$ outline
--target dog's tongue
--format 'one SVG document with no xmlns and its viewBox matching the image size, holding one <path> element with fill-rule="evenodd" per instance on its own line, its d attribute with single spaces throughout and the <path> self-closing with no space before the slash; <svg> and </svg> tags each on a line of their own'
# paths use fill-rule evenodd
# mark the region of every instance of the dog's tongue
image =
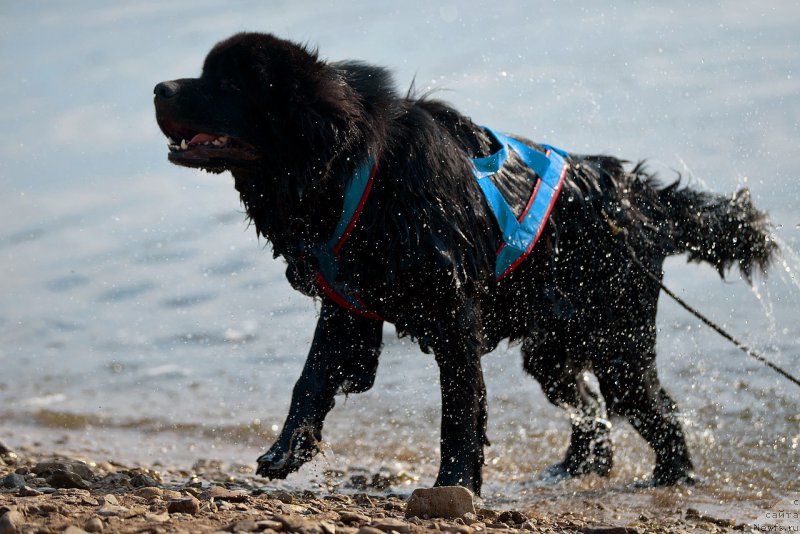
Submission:
<svg viewBox="0 0 800 534">
<path fill-rule="evenodd" d="M 189 142 L 189 144 L 200 144 L 204 142 L 210 142 L 216 139 L 219 136 L 203 133 L 199 133 L 194 136 Z"/>
</svg>

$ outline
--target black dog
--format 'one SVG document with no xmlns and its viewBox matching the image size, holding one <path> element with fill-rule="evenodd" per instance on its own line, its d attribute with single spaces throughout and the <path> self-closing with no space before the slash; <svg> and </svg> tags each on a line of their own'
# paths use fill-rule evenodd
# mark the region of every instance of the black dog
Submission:
<svg viewBox="0 0 800 534">
<path fill-rule="evenodd" d="M 325 416 L 333 406 L 335 394 L 363 392 L 372 386 L 378 364 L 383 320 L 417 340 L 424 352 L 433 352 L 440 371 L 442 400 L 441 463 L 436 485 L 462 485 L 480 492 L 487 412 L 480 358 L 504 339 L 521 340 L 524 369 L 538 380 L 550 401 L 572 411 L 572 434 L 567 456 L 553 471 L 569 477 L 591 472 L 607 475 L 613 464 L 607 413 L 624 416 L 656 452 L 653 483 L 661 485 L 691 480 L 692 465 L 674 403 L 658 382 L 655 359 L 656 313 L 659 285 L 646 271 L 661 275 L 664 258 L 686 252 L 691 260 L 708 262 L 722 274 L 735 263 L 748 281 L 754 269 L 766 270 L 776 250 L 766 216 L 753 207 L 746 189 L 731 196 L 716 196 L 673 185 L 661 186 L 639 165 L 628 170 L 614 157 L 569 155 L 525 140 L 507 138 L 476 125 L 445 103 L 397 94 L 386 70 L 357 62 L 326 63 L 306 48 L 270 35 L 243 32 L 216 45 L 206 58 L 201 77 L 159 83 L 155 89 L 156 120 L 170 140 L 170 162 L 215 172 L 231 171 L 245 208 L 256 229 L 288 263 L 287 276 L 294 288 L 323 302 L 307 363 L 294 389 L 289 415 L 277 441 L 258 461 L 258 474 L 282 479 L 316 454 Z M 533 193 L 543 179 L 525 157 L 540 158 L 560 169 L 545 200 L 543 223 L 509 269 L 499 272 L 498 250 L 511 245 L 476 177 L 477 158 L 501 153 L 507 160 L 488 179 L 518 220 L 525 219 Z M 583 379 L 586 369 L 597 375 L 601 392 L 594 392 Z"/>
</svg>

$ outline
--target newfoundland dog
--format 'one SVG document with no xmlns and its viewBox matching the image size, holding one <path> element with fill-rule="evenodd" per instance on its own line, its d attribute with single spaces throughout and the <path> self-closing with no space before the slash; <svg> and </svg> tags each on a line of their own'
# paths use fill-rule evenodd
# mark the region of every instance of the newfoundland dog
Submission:
<svg viewBox="0 0 800 534">
<path fill-rule="evenodd" d="M 480 492 L 488 411 L 480 358 L 504 340 L 520 341 L 524 370 L 538 380 L 549 401 L 569 410 L 573 429 L 565 459 L 550 469 L 556 475 L 608 474 L 612 467 L 609 415 L 624 416 L 656 453 L 652 484 L 667 485 L 692 481 L 692 463 L 673 400 L 661 385 L 656 370 L 656 311 L 664 258 L 687 252 L 689 260 L 708 262 L 722 274 L 735 264 L 748 281 L 754 270 L 766 271 L 776 250 L 767 216 L 754 207 L 746 190 L 723 196 L 660 183 L 642 167 L 605 155 L 579 155 L 479 126 L 445 102 L 398 93 L 386 69 L 356 61 L 326 62 L 308 48 L 268 34 L 240 33 L 216 45 L 206 57 L 200 77 L 161 82 L 154 88 L 157 122 L 169 141 L 169 161 L 217 173 L 229 170 L 254 228 L 287 263 L 286 275 L 293 288 L 321 301 L 321 309 L 307 362 L 294 388 L 289 414 L 277 440 L 258 460 L 258 475 L 283 479 L 318 453 L 323 423 L 337 395 L 362 392 L 373 386 L 382 344 L 383 321 L 393 324 L 399 335 L 409 335 L 438 362 L 442 395 L 441 460 L 436 485 L 461 485 Z M 597 376 L 599 392 L 586 381 L 587 370 Z"/>
</svg>

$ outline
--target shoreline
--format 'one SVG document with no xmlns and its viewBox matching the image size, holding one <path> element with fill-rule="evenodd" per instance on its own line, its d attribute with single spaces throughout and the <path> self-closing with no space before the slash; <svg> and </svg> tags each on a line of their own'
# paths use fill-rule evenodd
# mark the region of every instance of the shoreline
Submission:
<svg viewBox="0 0 800 534">
<path fill-rule="evenodd" d="M 626 516 L 625 502 L 613 503 L 608 495 L 579 509 L 557 512 L 536 510 L 537 504 L 509 508 L 475 499 L 475 512 L 452 518 L 406 517 L 409 492 L 391 493 L 393 480 L 386 480 L 386 490 L 380 491 L 373 482 L 366 489 L 350 487 L 291 491 L 270 488 L 268 481 L 240 472 L 226 472 L 218 462 L 200 462 L 190 471 L 127 466 L 112 461 L 27 450 L 12 451 L 6 447 L 0 459 L 0 533 L 13 532 L 174 532 L 279 532 L 305 534 L 401 534 L 446 532 L 464 534 L 511 532 L 593 532 L 611 534 L 627 532 L 718 532 L 749 530 L 749 525 L 737 526 L 732 519 L 710 517 L 690 508 L 639 516 L 632 520 Z M 600 519 L 610 515 L 620 520 Z"/>
</svg>

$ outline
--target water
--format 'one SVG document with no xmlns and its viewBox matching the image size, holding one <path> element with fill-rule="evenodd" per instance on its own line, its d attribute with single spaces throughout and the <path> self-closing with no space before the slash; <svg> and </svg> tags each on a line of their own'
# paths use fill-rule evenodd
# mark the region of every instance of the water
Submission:
<svg viewBox="0 0 800 534">
<path fill-rule="evenodd" d="M 798 281 L 800 147 L 799 9 L 792 3 L 709 2 L 696 6 L 596 3 L 591 10 L 577 3 L 528 4 L 408 3 L 240 3 L 237 7 L 196 0 L 186 4 L 74 2 L 59 8 L 18 2 L 0 7 L 0 119 L 0 188 L 3 217 L 0 240 L 0 437 L 11 445 L 86 451 L 128 461 L 186 467 L 202 456 L 250 465 L 284 420 L 293 381 L 299 375 L 315 322 L 315 304 L 289 289 L 281 265 L 247 227 L 230 178 L 171 167 L 152 114 L 152 87 L 158 81 L 197 74 L 206 51 L 218 40 L 239 29 L 264 30 L 316 45 L 330 59 L 357 58 L 393 67 L 399 85 L 446 89 L 440 94 L 477 121 L 580 152 L 606 152 L 632 159 L 644 157 L 668 180 L 680 169 L 696 186 L 727 193 L 745 184 L 775 221 L 786 258 L 753 294 L 735 274 L 724 284 L 710 268 L 672 259 L 667 263 L 667 285 L 771 360 L 799 374 Z M 800 401 L 795 387 L 747 357 L 668 300 L 661 299 L 659 361 L 663 382 L 680 404 L 698 471 L 706 482 L 692 490 L 633 490 L 630 484 L 649 475 L 653 455 L 627 424 L 616 425 L 617 463 L 611 479 L 537 484 L 538 471 L 561 458 L 569 435 L 566 413 L 547 404 L 537 384 L 523 375 L 517 347 L 502 347 L 484 359 L 490 411 L 485 495 L 529 507 L 568 507 L 592 499 L 627 503 L 631 510 L 692 504 L 731 515 L 746 514 L 800 490 Z M 384 352 L 375 389 L 339 401 L 326 423 L 327 456 L 285 482 L 299 487 L 315 482 L 323 468 L 401 466 L 431 484 L 438 460 L 439 397 L 435 363 L 387 327 Z"/>
</svg>

